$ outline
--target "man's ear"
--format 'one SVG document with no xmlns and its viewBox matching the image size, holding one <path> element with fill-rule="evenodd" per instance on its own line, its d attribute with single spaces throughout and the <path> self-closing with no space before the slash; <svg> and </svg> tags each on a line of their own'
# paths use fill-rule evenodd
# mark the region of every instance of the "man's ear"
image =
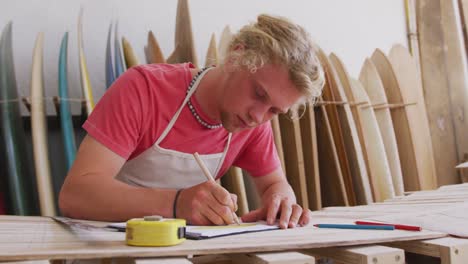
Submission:
<svg viewBox="0 0 468 264">
<path fill-rule="evenodd" d="M 245 46 L 241 44 L 237 44 L 229 53 L 228 51 L 229 56 L 225 58 L 224 66 L 225 70 L 225 71 L 230 72 L 234 71 L 238 66 L 239 68 L 239 57 L 242 57 L 242 53 L 244 52 L 245 48 Z"/>
</svg>

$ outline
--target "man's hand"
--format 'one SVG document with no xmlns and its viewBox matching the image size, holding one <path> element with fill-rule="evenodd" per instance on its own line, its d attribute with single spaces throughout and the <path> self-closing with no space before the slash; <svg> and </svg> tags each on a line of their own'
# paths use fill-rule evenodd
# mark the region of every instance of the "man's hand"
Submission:
<svg viewBox="0 0 468 264">
<path fill-rule="evenodd" d="M 279 216 L 279 225 L 281 229 L 292 228 L 299 226 L 306 226 L 310 221 L 310 210 L 304 210 L 301 206 L 297 204 L 294 193 L 291 187 L 284 178 L 272 174 L 269 176 L 263 176 L 256 180 L 257 186 L 260 186 L 260 190 L 263 190 L 262 197 L 262 207 L 247 214 L 241 217 L 243 222 L 254 222 L 260 220 L 266 220 L 269 225 L 273 225 Z M 268 185 L 263 183 L 271 180 L 273 183 Z M 266 186 L 265 188 L 261 188 L 262 185 Z"/>
<path fill-rule="evenodd" d="M 237 196 L 228 192 L 226 189 L 212 181 L 208 181 L 183 190 L 182 190 L 179 196 L 176 207 L 177 217 L 186 219 L 191 225 L 222 225 L 234 223 L 233 213 L 237 210 Z"/>
</svg>

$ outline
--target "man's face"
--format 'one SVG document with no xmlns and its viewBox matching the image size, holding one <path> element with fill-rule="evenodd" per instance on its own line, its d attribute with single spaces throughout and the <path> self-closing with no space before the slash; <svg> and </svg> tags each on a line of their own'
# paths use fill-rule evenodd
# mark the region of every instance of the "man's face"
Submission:
<svg viewBox="0 0 468 264">
<path fill-rule="evenodd" d="M 242 130 L 252 128 L 268 121 L 275 115 L 281 113 L 286 113 L 290 107 L 300 99 L 302 95 L 300 93 L 290 80 L 287 69 L 282 66 L 272 65 L 265 65 L 254 73 L 242 68 L 227 72 L 222 84 L 223 88 L 223 95 L 220 103 L 221 113 L 221 120 L 225 129 L 231 132 L 238 132 Z"/>
</svg>

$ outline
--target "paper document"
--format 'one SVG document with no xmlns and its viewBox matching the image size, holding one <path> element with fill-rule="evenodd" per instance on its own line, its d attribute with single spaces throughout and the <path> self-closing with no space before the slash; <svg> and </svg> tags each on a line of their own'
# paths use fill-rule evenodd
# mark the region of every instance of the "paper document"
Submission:
<svg viewBox="0 0 468 264">
<path fill-rule="evenodd" d="M 242 223 L 239 225 L 235 224 L 222 226 L 186 226 L 186 238 L 198 240 L 203 239 L 212 238 L 230 235 L 249 233 L 253 232 L 257 232 L 280 229 L 277 225 L 268 225 L 263 221 L 252 223 Z M 123 223 L 117 223 L 109 224 L 108 227 L 117 229 L 120 231 L 125 231 L 126 223 L 122 222 Z"/>
</svg>

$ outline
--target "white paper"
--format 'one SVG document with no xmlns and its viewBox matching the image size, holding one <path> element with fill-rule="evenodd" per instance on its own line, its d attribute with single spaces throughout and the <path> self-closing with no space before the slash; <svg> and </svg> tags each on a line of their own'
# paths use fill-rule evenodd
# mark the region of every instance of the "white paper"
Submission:
<svg viewBox="0 0 468 264">
<path fill-rule="evenodd" d="M 278 225 L 268 225 L 263 221 L 252 223 L 241 223 L 240 225 L 234 224 L 222 226 L 192 226 L 190 225 L 186 226 L 186 235 L 188 238 L 199 239 L 210 238 L 229 235 L 239 234 L 243 233 L 256 232 L 279 229 Z M 122 231 L 126 229 L 126 221 L 121 223 L 113 223 L 107 226 L 112 228 L 116 228 Z M 167 220 L 166 218 L 161 221 Z"/>
</svg>

